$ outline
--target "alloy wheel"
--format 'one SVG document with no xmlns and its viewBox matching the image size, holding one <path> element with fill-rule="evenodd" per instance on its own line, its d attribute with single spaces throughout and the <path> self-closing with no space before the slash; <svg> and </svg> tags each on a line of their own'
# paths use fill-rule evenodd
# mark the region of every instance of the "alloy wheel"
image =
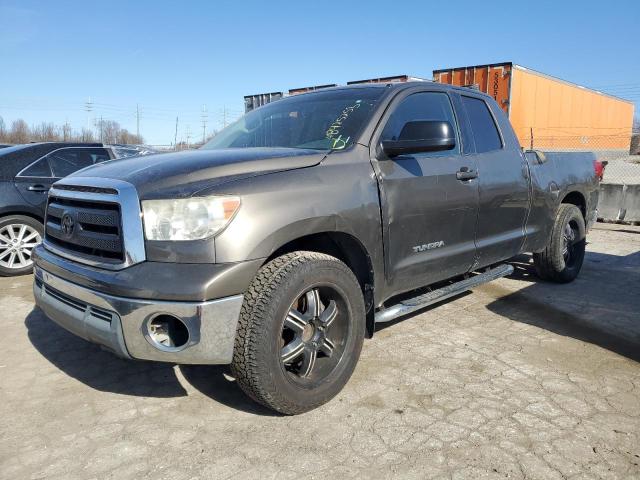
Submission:
<svg viewBox="0 0 640 480">
<path fill-rule="evenodd" d="M 319 382 L 330 374 L 338 364 L 344 352 L 349 326 L 345 302 L 338 292 L 330 286 L 320 286 L 309 289 L 296 299 L 284 319 L 280 343 L 280 359 L 283 367 L 293 381 L 306 384 Z"/>
<path fill-rule="evenodd" d="M 40 233 L 34 227 L 24 224 L 9 224 L 0 228 L 0 266 L 10 269 L 21 269 L 29 267 L 33 264 L 32 257 L 33 250 L 42 240 Z"/>
</svg>

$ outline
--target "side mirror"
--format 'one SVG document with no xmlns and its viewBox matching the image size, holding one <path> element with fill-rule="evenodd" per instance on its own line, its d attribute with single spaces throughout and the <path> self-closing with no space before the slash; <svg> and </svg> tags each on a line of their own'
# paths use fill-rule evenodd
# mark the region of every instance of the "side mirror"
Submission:
<svg viewBox="0 0 640 480">
<path fill-rule="evenodd" d="M 382 142 L 382 150 L 388 157 L 392 158 L 400 155 L 409 154 L 438 151 L 451 150 L 456 146 L 454 129 L 450 123 L 446 121 L 412 121 L 405 124 L 397 140 L 386 140 Z"/>
</svg>

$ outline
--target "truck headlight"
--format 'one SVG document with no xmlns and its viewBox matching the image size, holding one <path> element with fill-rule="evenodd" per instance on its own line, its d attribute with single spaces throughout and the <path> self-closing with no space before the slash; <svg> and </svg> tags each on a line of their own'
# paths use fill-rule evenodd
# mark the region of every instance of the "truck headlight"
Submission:
<svg viewBox="0 0 640 480">
<path fill-rule="evenodd" d="M 141 202 L 142 207 L 145 236 L 147 240 L 178 241 L 183 241 L 203 239 L 214 235 L 225 227 L 231 220 L 240 206 L 240 198 L 231 196 L 209 196 L 179 199 L 146 200 Z"/>
</svg>

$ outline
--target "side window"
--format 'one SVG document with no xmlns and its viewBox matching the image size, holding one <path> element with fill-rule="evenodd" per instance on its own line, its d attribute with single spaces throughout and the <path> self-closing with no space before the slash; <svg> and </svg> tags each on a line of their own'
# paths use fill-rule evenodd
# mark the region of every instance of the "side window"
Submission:
<svg viewBox="0 0 640 480">
<path fill-rule="evenodd" d="M 449 98 L 447 94 L 438 92 L 423 92 L 413 94 L 405 98 L 396 108 L 390 117 L 382 133 L 381 140 L 399 140 L 403 128 L 407 122 L 416 121 L 446 121 L 450 123 L 453 129 L 457 132 L 457 128 L 452 106 Z M 460 152 L 459 142 L 457 133 L 456 134 L 456 147 L 451 150 L 424 153 L 418 154 L 421 156 L 449 156 Z"/>
<path fill-rule="evenodd" d="M 105 161 L 112 160 L 111 159 L 107 151 L 107 150 L 99 148 L 95 148 L 90 150 L 90 154 L 93 160 L 93 163 L 100 163 Z"/>
<path fill-rule="evenodd" d="M 81 169 L 94 164 L 100 162 L 110 159 L 108 153 L 103 149 L 75 148 L 68 148 L 59 150 L 48 155 L 49 163 L 54 177 L 61 178 L 71 174 Z"/>
<path fill-rule="evenodd" d="M 35 162 L 19 173 L 21 177 L 40 177 L 47 178 L 52 177 L 52 173 L 50 168 L 46 157 Z"/>
<path fill-rule="evenodd" d="M 497 127 L 486 102 L 481 99 L 467 96 L 462 96 L 462 101 L 467 113 L 475 142 L 477 153 L 482 153 L 497 150 L 502 148 L 502 142 Z"/>
</svg>

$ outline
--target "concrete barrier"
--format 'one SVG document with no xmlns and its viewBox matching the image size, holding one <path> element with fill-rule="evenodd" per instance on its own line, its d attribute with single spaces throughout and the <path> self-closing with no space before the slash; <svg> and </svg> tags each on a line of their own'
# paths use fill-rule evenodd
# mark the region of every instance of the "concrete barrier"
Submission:
<svg viewBox="0 0 640 480">
<path fill-rule="evenodd" d="M 600 186 L 600 194 L 598 206 L 598 218 L 607 221 L 640 222 L 640 185 L 636 184 L 629 185 L 623 184 L 602 183 Z"/>
</svg>

